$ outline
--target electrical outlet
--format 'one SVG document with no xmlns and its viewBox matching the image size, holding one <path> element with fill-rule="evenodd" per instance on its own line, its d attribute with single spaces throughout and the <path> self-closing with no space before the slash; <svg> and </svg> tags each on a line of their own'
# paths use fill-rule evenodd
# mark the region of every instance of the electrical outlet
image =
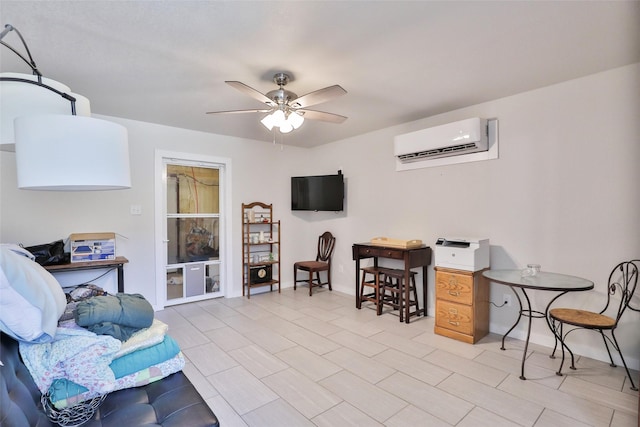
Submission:
<svg viewBox="0 0 640 427">
<path fill-rule="evenodd" d="M 503 294 L 503 298 L 504 306 L 510 307 L 512 304 L 511 295 L 509 294 Z"/>
</svg>

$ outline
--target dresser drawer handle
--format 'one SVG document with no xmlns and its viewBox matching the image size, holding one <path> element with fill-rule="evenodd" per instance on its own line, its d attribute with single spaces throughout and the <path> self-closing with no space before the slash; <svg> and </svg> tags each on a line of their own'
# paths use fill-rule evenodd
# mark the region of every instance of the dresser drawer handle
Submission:
<svg viewBox="0 0 640 427">
<path fill-rule="evenodd" d="M 448 323 L 455 326 L 459 326 L 460 324 L 461 323 L 457 321 L 453 321 L 449 320 Z"/>
<path fill-rule="evenodd" d="M 450 291 L 452 290 L 448 291 L 449 295 L 455 296 L 459 296 L 460 294 L 460 292 L 458 291 Z"/>
<path fill-rule="evenodd" d="M 450 314 L 458 314 L 458 310 L 453 308 L 451 308 L 448 310 Z"/>
</svg>

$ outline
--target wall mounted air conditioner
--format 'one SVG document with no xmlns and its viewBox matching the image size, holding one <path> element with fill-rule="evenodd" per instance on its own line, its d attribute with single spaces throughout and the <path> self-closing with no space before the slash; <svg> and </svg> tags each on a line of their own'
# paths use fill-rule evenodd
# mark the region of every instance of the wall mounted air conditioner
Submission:
<svg viewBox="0 0 640 427">
<path fill-rule="evenodd" d="M 479 118 L 468 119 L 429 128 L 405 134 L 396 136 L 394 140 L 394 154 L 401 163 L 407 163 L 480 152 L 489 150 L 489 144 L 487 120 Z"/>
</svg>

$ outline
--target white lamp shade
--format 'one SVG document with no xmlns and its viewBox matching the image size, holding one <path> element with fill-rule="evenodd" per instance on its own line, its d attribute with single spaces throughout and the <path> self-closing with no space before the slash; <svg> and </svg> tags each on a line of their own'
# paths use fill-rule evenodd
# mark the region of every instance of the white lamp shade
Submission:
<svg viewBox="0 0 640 427">
<path fill-rule="evenodd" d="M 34 114 L 72 114 L 70 101 L 50 90 L 33 84 L 14 81 L 0 81 L 0 144 L 14 144 L 14 118 Z M 86 97 L 71 92 L 69 87 L 54 80 L 43 78 L 42 83 L 53 88 L 76 98 L 76 114 L 82 116 L 90 116 L 90 103 Z M 0 73 L 0 77 L 25 79 L 26 80 L 37 81 L 37 77 L 33 75 L 17 73 Z"/>
<path fill-rule="evenodd" d="M 281 133 L 285 134 L 290 132 L 293 130 L 293 126 L 287 121 L 285 121 L 280 125 L 279 129 Z"/>
<path fill-rule="evenodd" d="M 18 187 L 23 189 L 68 191 L 107 190 L 130 188 L 130 175 L 127 130 L 121 125 L 106 121 L 83 116 L 45 114 L 17 117 L 14 122 Z"/>
<path fill-rule="evenodd" d="M 298 129 L 303 123 L 304 121 L 304 117 L 296 112 L 292 111 L 289 115 L 287 120 L 292 125 L 294 129 Z"/>
<path fill-rule="evenodd" d="M 264 117 L 261 121 L 261 122 L 268 130 L 272 130 L 274 123 L 273 115 L 272 114 L 268 114 L 268 115 Z"/>
<path fill-rule="evenodd" d="M 272 113 L 273 122 L 274 126 L 279 127 L 284 123 L 286 119 L 283 111 L 281 110 L 276 110 L 276 111 Z"/>
</svg>

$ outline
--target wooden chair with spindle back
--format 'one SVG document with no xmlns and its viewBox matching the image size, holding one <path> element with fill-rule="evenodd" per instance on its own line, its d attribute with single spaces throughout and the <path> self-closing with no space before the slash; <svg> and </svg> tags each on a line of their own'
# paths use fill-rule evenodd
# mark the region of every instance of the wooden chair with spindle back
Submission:
<svg viewBox="0 0 640 427">
<path fill-rule="evenodd" d="M 331 260 L 335 245 L 336 238 L 329 231 L 325 231 L 318 239 L 317 255 L 315 260 L 305 261 L 299 261 L 294 264 L 294 290 L 296 290 L 298 282 L 304 282 L 308 283 L 309 289 L 309 295 L 312 296 L 313 287 L 320 287 L 326 285 L 332 290 L 331 281 Z M 308 278 L 298 280 L 297 277 L 298 270 L 305 271 L 308 273 Z M 322 283 L 320 272 L 326 271 L 327 280 Z"/>
</svg>

